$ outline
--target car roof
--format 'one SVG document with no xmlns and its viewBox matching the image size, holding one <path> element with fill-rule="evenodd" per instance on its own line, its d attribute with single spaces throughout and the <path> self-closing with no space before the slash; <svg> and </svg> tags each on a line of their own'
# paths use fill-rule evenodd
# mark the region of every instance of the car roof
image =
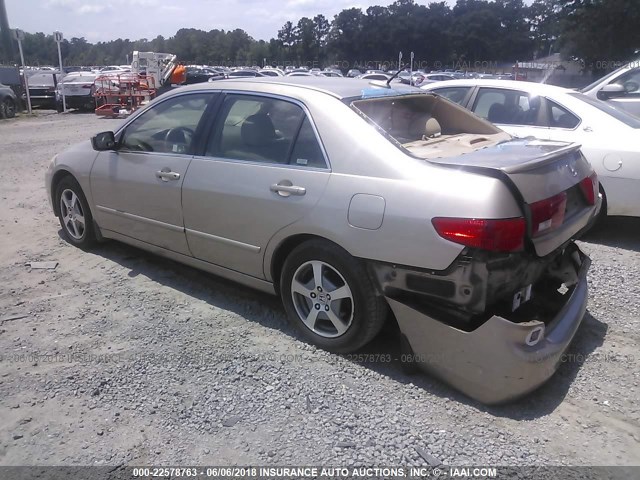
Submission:
<svg viewBox="0 0 640 480">
<path fill-rule="evenodd" d="M 517 89 L 523 90 L 540 95 L 551 95 L 561 93 L 567 93 L 572 91 L 571 89 L 545 84 L 531 82 L 511 80 L 485 79 L 459 79 L 442 81 L 433 84 L 429 84 L 425 89 L 430 90 L 437 88 L 464 86 L 478 86 L 502 88 Z"/>
<path fill-rule="evenodd" d="M 379 96 L 426 93 L 417 88 L 395 82 L 389 89 L 372 84 L 370 80 L 339 77 L 309 76 L 287 76 L 283 77 L 266 77 L 258 78 L 254 77 L 227 79 L 207 84 L 197 84 L 190 86 L 182 87 L 180 91 L 191 90 L 200 90 L 204 88 L 214 90 L 231 90 L 236 89 L 249 90 L 258 85 L 268 86 L 273 86 L 273 93 L 281 92 L 281 86 L 319 91 L 340 99 L 360 97 L 367 93 L 371 96 L 377 96 L 374 90 L 379 89 Z"/>
</svg>

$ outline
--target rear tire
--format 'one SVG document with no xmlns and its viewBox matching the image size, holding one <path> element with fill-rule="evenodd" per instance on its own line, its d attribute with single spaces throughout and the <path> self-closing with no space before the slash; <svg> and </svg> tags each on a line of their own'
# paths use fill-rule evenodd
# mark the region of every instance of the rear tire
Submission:
<svg viewBox="0 0 640 480">
<path fill-rule="evenodd" d="M 72 176 L 66 176 L 56 186 L 54 198 L 63 235 L 68 242 L 82 249 L 86 249 L 95 244 L 96 238 L 92 215 L 85 196 L 78 182 Z"/>
<path fill-rule="evenodd" d="M 599 191 L 602 196 L 602 202 L 601 209 L 598 215 L 597 222 L 599 225 L 603 225 L 606 221 L 607 217 L 607 210 L 608 206 L 607 202 L 607 198 L 603 188 L 601 184 L 599 187 Z"/>
<path fill-rule="evenodd" d="M 386 302 L 377 294 L 373 283 L 363 263 L 338 246 L 324 240 L 311 240 L 296 247 L 287 258 L 283 267 L 280 282 L 281 297 L 290 322 L 309 342 L 329 351 L 341 353 L 351 352 L 360 348 L 373 339 L 383 326 L 388 311 Z"/>
<path fill-rule="evenodd" d="M 607 212 L 608 205 L 606 195 L 601 184 L 599 187 L 599 191 L 602 196 L 602 202 L 601 209 L 592 226 L 591 231 L 595 233 L 602 231 L 606 225 L 608 217 Z"/>
</svg>

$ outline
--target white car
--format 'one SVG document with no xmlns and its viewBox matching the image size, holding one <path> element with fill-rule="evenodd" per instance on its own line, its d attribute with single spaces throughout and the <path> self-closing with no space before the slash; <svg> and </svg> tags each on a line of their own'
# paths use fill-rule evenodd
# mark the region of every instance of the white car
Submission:
<svg viewBox="0 0 640 480">
<path fill-rule="evenodd" d="M 64 93 L 64 104 L 69 108 L 81 109 L 91 111 L 95 109 L 95 100 L 94 96 L 95 90 L 95 81 L 98 76 L 97 73 L 80 71 L 67 74 L 56 84 L 56 108 L 58 112 L 63 112 L 63 91 Z"/>
<path fill-rule="evenodd" d="M 640 119 L 606 103 L 572 90 L 550 85 L 518 81 L 466 79 L 440 82 L 426 85 L 421 88 L 441 95 L 465 107 L 514 136 L 521 137 L 532 136 L 543 139 L 574 142 L 582 145 L 581 150 L 598 174 L 603 201 L 602 215 L 640 216 Z"/>
</svg>

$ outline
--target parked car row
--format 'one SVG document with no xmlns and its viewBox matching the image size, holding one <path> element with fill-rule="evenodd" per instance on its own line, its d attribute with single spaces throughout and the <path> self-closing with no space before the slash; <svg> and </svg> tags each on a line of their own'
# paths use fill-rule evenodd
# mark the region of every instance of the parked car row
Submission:
<svg viewBox="0 0 640 480">
<path fill-rule="evenodd" d="M 71 97 L 70 102 L 71 107 L 91 108 L 91 102 L 86 99 L 92 88 L 85 83 L 94 75 L 116 75 L 129 72 L 131 68 L 126 65 L 111 65 L 102 67 L 73 67 L 75 72 L 62 76 L 54 67 L 43 67 L 24 70 L 29 79 L 31 97 L 35 106 L 61 109 L 62 90 Z M 640 62 L 631 62 L 581 90 L 588 97 L 608 102 L 618 108 L 640 117 Z M 257 66 L 228 68 L 223 66 L 190 65 L 186 67 L 186 84 L 190 84 L 227 78 L 249 77 L 314 76 L 339 77 L 343 76 L 339 69 L 329 67 L 325 69 L 287 66 L 261 68 Z M 371 80 L 388 81 L 393 75 L 398 82 L 418 86 L 422 86 L 438 82 L 457 79 L 470 80 L 517 80 L 516 75 L 510 73 L 496 74 L 448 70 L 427 72 L 422 70 L 413 71 L 381 70 L 367 70 L 363 72 L 357 69 L 350 69 L 345 76 Z M 70 85 L 57 87 L 60 81 Z"/>
</svg>

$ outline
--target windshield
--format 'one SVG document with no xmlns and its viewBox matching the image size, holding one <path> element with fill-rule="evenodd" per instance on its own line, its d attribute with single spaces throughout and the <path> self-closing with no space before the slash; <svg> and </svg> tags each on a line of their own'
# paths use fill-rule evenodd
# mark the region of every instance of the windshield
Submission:
<svg viewBox="0 0 640 480">
<path fill-rule="evenodd" d="M 618 73 L 620 69 L 618 69 L 608 74 L 603 77 L 598 78 L 597 80 L 579 90 L 579 91 L 583 92 L 587 92 L 603 82 L 607 81 L 608 80 L 614 75 Z"/>
<path fill-rule="evenodd" d="M 600 84 L 606 81 L 607 83 L 614 75 L 619 74 L 622 70 L 629 69 L 632 63 L 637 63 L 640 59 L 639 57 L 635 62 L 631 62 L 611 72 L 603 77 L 598 78 L 597 80 L 583 88 L 578 90 L 581 92 L 587 92 L 595 87 Z"/>
<path fill-rule="evenodd" d="M 603 112 L 608 114 L 615 118 L 615 119 L 624 123 L 630 127 L 636 129 L 640 128 L 640 118 L 634 116 L 624 111 L 614 107 L 605 102 L 592 98 L 581 93 L 573 92 L 568 94 L 589 104 Z"/>
</svg>

